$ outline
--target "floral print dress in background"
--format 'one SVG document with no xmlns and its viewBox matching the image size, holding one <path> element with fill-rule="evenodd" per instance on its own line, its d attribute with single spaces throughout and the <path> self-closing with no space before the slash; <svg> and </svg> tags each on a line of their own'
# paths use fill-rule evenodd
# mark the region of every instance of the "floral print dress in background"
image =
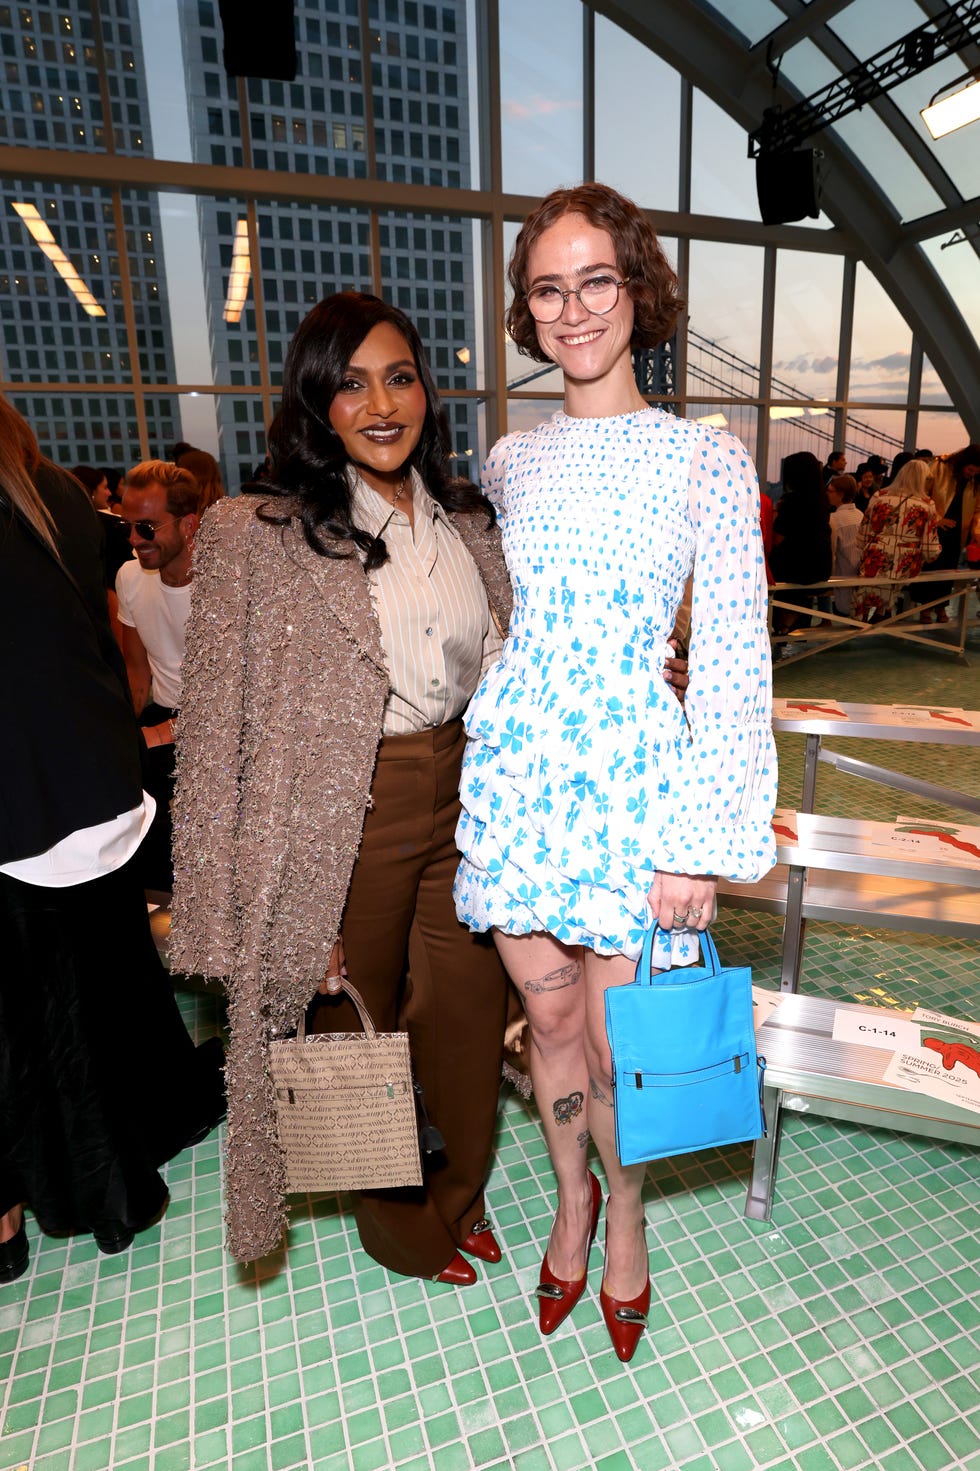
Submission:
<svg viewBox="0 0 980 1471">
<path fill-rule="evenodd" d="M 933 500 L 914 495 L 894 496 L 886 489 L 878 492 L 871 499 L 859 532 L 858 547 L 861 555 L 858 575 L 865 577 L 880 576 L 911 579 L 922 571 L 924 563 L 934 561 L 941 551 L 937 528 L 938 514 Z M 883 586 L 856 590 L 852 606 L 852 616 L 864 620 L 889 617 L 895 609 L 898 590 Z"/>
<path fill-rule="evenodd" d="M 560 412 L 534 430 L 508 436 L 495 447 L 485 468 L 484 488 L 497 508 L 515 600 L 509 635 L 499 661 L 488 670 L 469 707 L 457 842 L 463 854 L 455 889 L 458 915 L 470 928 L 520 934 L 544 930 L 564 943 L 637 957 L 651 917 L 645 898 L 657 869 L 754 881 L 772 866 L 776 763 L 770 724 L 771 667 L 766 621 L 766 582 L 755 473 L 746 449 L 731 435 L 651 409 L 601 419 L 573 418 Z M 683 709 L 662 674 L 676 612 L 694 567 L 689 689 Z M 665 940 L 676 964 L 696 958 L 697 938 L 684 933 Z"/>
</svg>

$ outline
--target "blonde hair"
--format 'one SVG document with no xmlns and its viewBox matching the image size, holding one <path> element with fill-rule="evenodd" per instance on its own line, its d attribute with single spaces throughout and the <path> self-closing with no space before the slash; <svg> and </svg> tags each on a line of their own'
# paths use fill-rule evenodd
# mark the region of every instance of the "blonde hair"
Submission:
<svg viewBox="0 0 980 1471">
<path fill-rule="evenodd" d="M 196 478 L 186 469 L 181 468 L 171 461 L 147 460 L 133 467 L 125 476 L 124 489 L 143 490 L 154 484 L 161 486 L 165 491 L 167 512 L 178 518 L 199 513 L 201 509 L 201 490 Z"/>
<path fill-rule="evenodd" d="M 36 438 L 27 422 L 4 397 L 0 394 L 0 492 L 14 511 L 22 516 L 60 562 L 61 558 L 55 539 L 56 523 L 34 484 L 32 476 L 43 460 Z"/>
</svg>

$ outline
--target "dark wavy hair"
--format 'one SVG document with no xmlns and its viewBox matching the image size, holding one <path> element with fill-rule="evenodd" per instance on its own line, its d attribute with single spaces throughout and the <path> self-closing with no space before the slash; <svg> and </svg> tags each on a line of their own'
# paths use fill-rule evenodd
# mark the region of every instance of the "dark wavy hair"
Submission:
<svg viewBox="0 0 980 1471">
<path fill-rule="evenodd" d="M 804 507 L 824 522 L 829 518 L 830 508 L 821 463 L 815 455 L 807 451 L 799 451 L 784 457 L 781 467 L 781 479 L 785 497 L 792 496 L 797 507 Z"/>
<path fill-rule="evenodd" d="M 958 479 L 962 476 L 967 465 L 980 465 L 980 445 L 974 444 L 969 444 L 962 449 L 945 457 L 946 463 L 950 465 Z"/>
<path fill-rule="evenodd" d="M 444 509 L 467 512 L 484 511 L 491 526 L 496 518 L 490 502 L 464 478 L 453 476 L 450 469 L 451 436 L 447 419 L 417 330 L 403 312 L 372 295 L 350 291 L 331 296 L 318 303 L 301 322 L 286 353 L 280 408 L 268 431 L 271 470 L 261 489 L 267 500 L 255 511 L 261 520 L 283 526 L 296 514 L 276 509 L 269 497 L 291 497 L 299 502 L 299 516 L 307 542 L 320 556 L 350 557 L 356 548 L 363 552 L 368 571 L 384 564 L 389 555 L 383 540 L 358 527 L 352 518 L 351 491 L 346 472 L 350 461 L 341 439 L 329 422 L 328 413 L 357 351 L 367 335 L 378 325 L 388 323 L 404 337 L 410 348 L 425 394 L 427 407 L 419 442 L 406 463 L 417 471 L 430 494 Z"/>
<path fill-rule="evenodd" d="M 80 464 L 73 467 L 70 473 L 83 485 L 91 497 L 105 478 L 105 473 L 101 468 Z"/>
<path fill-rule="evenodd" d="M 678 278 L 666 258 L 654 228 L 638 206 L 607 185 L 588 182 L 574 187 L 558 189 L 549 194 L 524 221 L 508 265 L 508 279 L 514 295 L 505 317 L 506 328 L 520 352 L 539 362 L 551 361 L 539 346 L 536 325 L 526 302 L 529 253 L 543 232 L 568 213 L 583 215 L 594 227 L 609 233 L 615 248 L 617 269 L 629 280 L 628 293 L 634 304 L 634 324 L 630 345 L 635 349 L 653 349 L 668 340 L 686 304 L 680 293 Z"/>
</svg>

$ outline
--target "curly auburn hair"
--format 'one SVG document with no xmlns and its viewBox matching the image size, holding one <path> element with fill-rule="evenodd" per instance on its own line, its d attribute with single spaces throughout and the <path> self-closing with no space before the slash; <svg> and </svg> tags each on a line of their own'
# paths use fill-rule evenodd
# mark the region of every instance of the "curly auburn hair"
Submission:
<svg viewBox="0 0 980 1471">
<path fill-rule="evenodd" d="M 537 326 L 526 301 L 529 255 L 540 236 L 566 214 L 579 214 L 595 227 L 608 233 L 615 247 L 617 268 L 629 280 L 628 293 L 634 304 L 634 324 L 630 345 L 635 349 L 652 349 L 669 339 L 686 304 L 680 293 L 678 279 L 666 258 L 654 229 L 640 209 L 630 200 L 607 185 L 586 182 L 577 186 L 558 189 L 549 194 L 524 221 L 508 266 L 508 278 L 514 296 L 505 318 L 506 329 L 520 352 L 539 362 L 551 361 L 538 345 Z"/>
</svg>

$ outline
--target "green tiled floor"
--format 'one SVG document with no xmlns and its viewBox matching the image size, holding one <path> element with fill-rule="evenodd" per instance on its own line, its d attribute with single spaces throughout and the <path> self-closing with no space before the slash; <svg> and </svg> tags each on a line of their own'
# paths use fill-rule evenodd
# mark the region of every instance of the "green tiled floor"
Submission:
<svg viewBox="0 0 980 1471">
<path fill-rule="evenodd" d="M 601 1252 L 593 1251 L 589 1290 L 570 1321 L 546 1341 L 537 1332 L 532 1292 L 552 1210 L 552 1179 L 534 1111 L 508 1093 L 488 1194 L 506 1256 L 467 1291 L 390 1277 L 361 1253 L 341 1199 L 296 1199 L 289 1252 L 246 1271 L 233 1264 L 222 1248 L 220 1131 L 168 1167 L 172 1201 L 164 1219 L 122 1257 L 101 1257 L 89 1237 L 67 1242 L 39 1238 L 29 1217 L 32 1259 L 29 1275 L 0 1290 L 0 1471 L 196 1471 L 200 1468 L 437 1471 L 661 1471 L 940 1471 L 980 1467 L 980 1157 L 968 1150 L 798 1115 L 786 1119 L 773 1221 L 749 1222 L 742 1217 L 749 1152 L 736 1147 L 650 1166 L 646 1199 L 654 1283 L 651 1327 L 629 1368 L 612 1355 L 597 1307 Z M 831 926 L 810 926 L 803 983 L 812 992 L 903 1008 L 926 1004 L 978 1016 L 976 950 L 965 943 Z M 893 648 L 842 650 L 777 673 L 777 694 L 944 703 L 980 709 L 980 645 L 971 666 Z M 715 929 L 723 956 L 752 963 L 760 983 L 775 984 L 779 961 L 779 920 L 728 911 Z M 980 791 L 980 758 L 935 747 L 862 744 L 863 757 Z M 914 803 L 822 768 L 819 807 L 891 817 Z M 212 997 L 186 993 L 181 1005 L 200 1038 L 218 1029 L 221 1012 Z M 782 740 L 781 802 L 798 800 L 801 740 Z"/>
</svg>

